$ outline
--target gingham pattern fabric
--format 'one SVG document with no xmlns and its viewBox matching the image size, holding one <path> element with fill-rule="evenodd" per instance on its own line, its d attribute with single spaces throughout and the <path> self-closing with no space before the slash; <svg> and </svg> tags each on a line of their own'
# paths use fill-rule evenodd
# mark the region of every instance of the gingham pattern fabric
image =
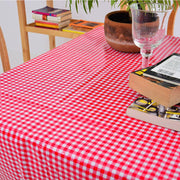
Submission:
<svg viewBox="0 0 180 180">
<path fill-rule="evenodd" d="M 128 87 L 128 81 L 129 73 L 141 67 L 141 58 L 140 54 L 123 53 L 113 50 L 106 42 L 104 36 L 103 28 L 100 27 L 66 43 L 19 66 L 7 72 L 0 75 L 0 180 L 54 180 L 59 179 L 66 180 L 111 179 L 180 179 L 180 132 L 175 131 L 154 125 L 126 116 L 126 108 L 137 98 L 138 94 Z M 167 36 L 164 41 L 154 52 L 152 58 L 152 63 L 155 63 L 174 52 L 180 53 L 180 38 Z"/>
</svg>

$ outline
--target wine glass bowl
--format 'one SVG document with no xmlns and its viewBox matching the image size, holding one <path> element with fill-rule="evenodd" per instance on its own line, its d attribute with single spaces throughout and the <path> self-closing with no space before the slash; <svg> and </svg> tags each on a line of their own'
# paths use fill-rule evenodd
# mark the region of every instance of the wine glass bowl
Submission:
<svg viewBox="0 0 180 180">
<path fill-rule="evenodd" d="M 149 66 L 149 59 L 152 54 L 154 49 L 160 45 L 163 41 L 164 37 L 165 37 L 167 28 L 168 20 L 172 7 L 169 5 L 162 4 L 158 3 L 150 4 L 141 4 L 135 3 L 131 5 L 132 21 L 132 32 L 133 38 L 135 45 L 139 47 L 140 48 L 140 52 L 142 56 L 142 68 Z"/>
</svg>

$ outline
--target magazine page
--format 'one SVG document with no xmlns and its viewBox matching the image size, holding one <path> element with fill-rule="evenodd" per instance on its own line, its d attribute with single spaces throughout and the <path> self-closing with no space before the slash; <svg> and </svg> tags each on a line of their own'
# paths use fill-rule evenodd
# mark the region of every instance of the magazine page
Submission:
<svg viewBox="0 0 180 180">
<path fill-rule="evenodd" d="M 159 104 L 158 104 L 152 100 L 143 96 L 136 99 L 128 108 L 132 108 L 132 109 L 145 113 L 153 115 L 151 116 L 156 116 L 161 117 L 166 119 L 179 120 L 180 120 L 180 104 L 178 104 L 174 106 L 167 108 Z"/>
<path fill-rule="evenodd" d="M 173 54 L 161 61 L 152 67 L 151 67 L 142 75 L 154 78 L 160 80 L 168 82 L 179 86 L 180 84 L 180 54 L 174 53 Z"/>
<path fill-rule="evenodd" d="M 180 79 L 180 56 L 172 55 L 174 56 L 172 56 L 162 63 L 150 70 L 153 71 L 157 73 L 163 74 L 169 76 Z"/>
</svg>

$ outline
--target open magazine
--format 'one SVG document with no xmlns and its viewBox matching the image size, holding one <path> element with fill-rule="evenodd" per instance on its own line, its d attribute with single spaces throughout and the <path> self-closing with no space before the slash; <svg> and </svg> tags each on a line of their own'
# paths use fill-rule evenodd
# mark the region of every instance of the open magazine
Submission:
<svg viewBox="0 0 180 180">
<path fill-rule="evenodd" d="M 177 85 L 180 85 L 180 54 L 174 53 L 173 54 L 169 56 L 155 65 L 155 66 L 149 68 L 143 75 L 146 76 L 160 80 Z"/>
<path fill-rule="evenodd" d="M 128 116 L 136 118 L 150 123 L 158 125 L 164 127 L 172 129 L 178 131 L 180 131 L 180 104 L 167 108 L 159 104 L 158 104 L 152 100 L 142 96 L 138 98 L 127 108 L 127 109 L 126 113 Z"/>
</svg>

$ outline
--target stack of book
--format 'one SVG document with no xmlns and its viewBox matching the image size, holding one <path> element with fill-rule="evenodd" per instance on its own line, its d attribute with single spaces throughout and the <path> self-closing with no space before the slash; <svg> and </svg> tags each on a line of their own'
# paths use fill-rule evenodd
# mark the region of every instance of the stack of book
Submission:
<svg viewBox="0 0 180 180">
<path fill-rule="evenodd" d="M 127 109 L 126 114 L 130 116 L 147 122 L 178 131 L 180 131 L 180 54 L 174 53 L 158 63 L 150 67 L 138 70 L 130 73 L 129 80 L 129 87 L 141 94 Z"/>
<path fill-rule="evenodd" d="M 72 17 L 71 11 L 70 10 L 54 8 L 46 6 L 45 7 L 38 9 L 32 11 L 32 18 L 35 19 L 35 26 L 50 28 L 55 29 L 61 29 L 69 25 Z"/>
</svg>

